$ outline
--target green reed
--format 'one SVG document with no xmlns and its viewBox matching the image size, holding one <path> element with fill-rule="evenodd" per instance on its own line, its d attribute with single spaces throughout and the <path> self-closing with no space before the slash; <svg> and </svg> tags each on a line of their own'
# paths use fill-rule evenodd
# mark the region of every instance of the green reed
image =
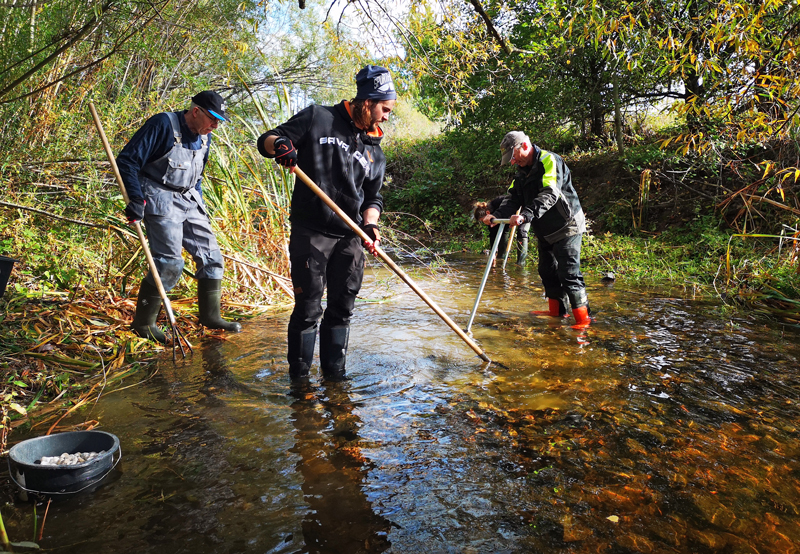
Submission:
<svg viewBox="0 0 800 554">
<path fill-rule="evenodd" d="M 286 251 L 289 207 L 293 181 L 291 174 L 260 155 L 256 147 L 256 141 L 263 131 L 275 125 L 265 115 L 267 111 L 262 101 L 255 97 L 230 117 L 231 121 L 214 131 L 214 144 L 203 186 L 204 201 L 209 209 L 213 228 L 226 260 L 228 283 L 227 288 L 231 289 L 230 283 L 238 284 L 236 294 L 241 303 L 256 305 L 272 304 L 286 300 L 286 287 L 278 284 L 279 276 L 288 276 L 288 261 Z M 282 102 L 278 102 L 274 120 L 289 119 Z M 262 121 L 263 129 L 257 124 L 253 114 Z"/>
</svg>

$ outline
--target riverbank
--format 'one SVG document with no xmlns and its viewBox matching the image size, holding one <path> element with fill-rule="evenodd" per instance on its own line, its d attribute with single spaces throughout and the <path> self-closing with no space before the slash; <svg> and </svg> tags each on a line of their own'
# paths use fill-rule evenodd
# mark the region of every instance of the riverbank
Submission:
<svg viewBox="0 0 800 554">
<path fill-rule="evenodd" d="M 6 451 L 10 432 L 17 428 L 34 424 L 45 433 L 75 429 L 58 426 L 64 417 L 112 390 L 135 385 L 151 377 L 148 369 L 161 352 L 172 349 L 139 337 L 130 331 L 129 326 L 134 316 L 136 296 L 124 297 L 114 296 L 110 290 L 78 287 L 70 291 L 50 290 L 24 293 L 12 286 L 0 301 L 0 366 L 4 375 L 1 402 L 0 452 Z M 200 325 L 196 315 L 196 297 L 184 297 L 171 300 L 180 331 L 195 345 L 204 340 L 226 341 L 223 331 L 207 331 Z M 228 302 L 226 316 L 242 320 L 267 311 L 264 307 Z M 158 323 L 164 328 L 169 329 L 163 309 Z M 82 424 L 81 429 L 91 429 L 96 422 L 89 420 Z M 272 309 L 279 309 L 285 305 L 277 304 Z"/>
</svg>

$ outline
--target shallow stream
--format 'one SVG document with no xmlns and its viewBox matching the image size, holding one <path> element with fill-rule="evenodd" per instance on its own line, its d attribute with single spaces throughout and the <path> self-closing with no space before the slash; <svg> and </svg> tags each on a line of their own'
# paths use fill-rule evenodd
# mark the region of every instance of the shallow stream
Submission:
<svg viewBox="0 0 800 554">
<path fill-rule="evenodd" d="M 109 394 L 62 425 L 94 419 L 121 440 L 123 461 L 98 490 L 51 503 L 40 545 L 47 552 L 114 553 L 534 553 L 800 553 L 800 430 L 800 330 L 752 317 L 723 318 L 718 305 L 618 281 L 609 285 L 587 275 L 589 298 L 597 320 L 586 332 L 573 330 L 566 321 L 528 315 L 529 310 L 546 308 L 534 270 L 509 265 L 507 271 L 492 271 L 472 328 L 473 337 L 496 363 L 486 364 L 409 289 L 383 269 L 371 267 L 352 324 L 347 383 L 323 384 L 315 377 L 307 390 L 292 390 L 287 377 L 285 334 L 288 312 L 247 321 L 241 334 L 203 341 L 192 358 L 174 365 L 168 352 L 149 382 Z M 435 275 L 408 270 L 417 283 L 460 325 L 467 325 L 486 259 L 470 256 L 449 259 L 449 271 Z M 33 503 L 19 501 L 2 509 L 11 541 L 32 540 Z M 40 522 L 45 505 L 36 507 Z"/>
</svg>

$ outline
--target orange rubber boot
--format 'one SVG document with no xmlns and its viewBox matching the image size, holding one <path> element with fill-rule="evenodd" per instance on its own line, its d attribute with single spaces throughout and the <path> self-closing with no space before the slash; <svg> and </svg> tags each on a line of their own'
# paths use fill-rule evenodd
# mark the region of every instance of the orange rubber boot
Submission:
<svg viewBox="0 0 800 554">
<path fill-rule="evenodd" d="M 529 315 L 542 315 L 554 317 L 566 317 L 566 315 L 562 316 L 561 311 L 561 302 L 557 299 L 548 298 L 548 303 L 549 311 L 531 311 Z"/>
<path fill-rule="evenodd" d="M 576 323 L 571 327 L 574 329 L 584 329 L 588 327 L 591 323 L 591 319 L 589 315 L 589 310 L 588 306 L 581 306 L 583 307 L 574 308 L 572 311 L 574 318 L 575 316 Z"/>
</svg>

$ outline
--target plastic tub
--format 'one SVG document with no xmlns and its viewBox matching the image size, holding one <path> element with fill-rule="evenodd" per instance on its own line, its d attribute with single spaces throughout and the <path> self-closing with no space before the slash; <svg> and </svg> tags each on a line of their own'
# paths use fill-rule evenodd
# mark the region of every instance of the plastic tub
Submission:
<svg viewBox="0 0 800 554">
<path fill-rule="evenodd" d="M 0 256 L 0 297 L 2 297 L 5 291 L 13 266 L 18 260 L 4 256 Z"/>
<path fill-rule="evenodd" d="M 74 431 L 38 437 L 20 442 L 11 448 L 8 455 L 9 473 L 16 485 L 24 492 L 48 495 L 73 494 L 81 491 L 97 483 L 112 471 L 121 458 L 119 439 L 113 434 L 101 431 Z M 44 466 L 38 463 L 44 456 L 59 456 L 64 453 L 97 452 L 104 452 L 89 461 L 80 464 L 57 466 Z"/>
</svg>

